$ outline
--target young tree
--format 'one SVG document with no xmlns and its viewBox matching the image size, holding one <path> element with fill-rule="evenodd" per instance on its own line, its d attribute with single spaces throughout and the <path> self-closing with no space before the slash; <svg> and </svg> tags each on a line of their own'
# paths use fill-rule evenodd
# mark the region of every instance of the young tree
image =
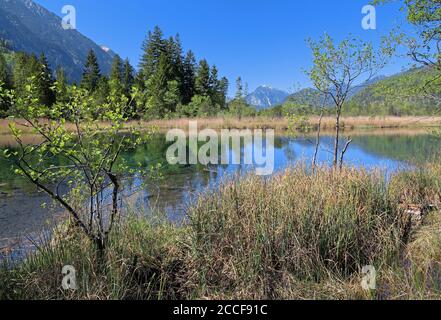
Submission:
<svg viewBox="0 0 441 320">
<path fill-rule="evenodd" d="M 81 87 L 87 90 L 92 93 L 97 89 L 100 82 L 101 77 L 101 73 L 97 58 L 95 53 L 92 49 L 89 52 L 83 72 L 83 77 L 81 83 Z"/>
<path fill-rule="evenodd" d="M 334 156 L 333 163 L 337 168 L 339 161 L 342 166 L 345 153 L 352 140 L 348 139 L 339 158 L 341 125 L 340 122 L 343 109 L 351 92 L 359 86 L 370 80 L 385 66 L 387 59 L 392 53 L 388 50 L 382 49 L 374 51 L 373 46 L 369 43 L 350 37 L 337 44 L 333 40 L 329 35 L 326 35 L 316 42 L 310 39 L 309 43 L 313 56 L 313 66 L 307 73 L 317 90 L 330 97 L 335 105 L 335 119 L 336 117 Z"/>
<path fill-rule="evenodd" d="M 437 0 L 402 0 L 403 5 L 402 10 L 406 12 L 408 22 L 414 26 L 415 36 L 410 36 L 408 32 L 392 34 L 390 41 L 392 45 L 404 45 L 407 50 L 407 55 L 415 62 L 417 67 L 425 67 L 434 70 L 434 75 L 431 79 L 424 81 L 423 85 L 412 89 L 411 92 L 405 93 L 405 98 L 413 97 L 417 95 L 421 95 L 439 107 L 441 104 L 441 99 L 439 94 L 441 83 L 441 2 Z M 374 4 L 393 2 L 390 0 L 374 0 Z"/>
<path fill-rule="evenodd" d="M 110 234 L 118 220 L 121 208 L 121 199 L 122 181 L 130 171 L 121 157 L 123 152 L 131 150 L 141 143 L 141 133 L 135 129 L 125 128 L 124 111 L 128 104 L 126 96 L 112 96 L 103 104 L 99 106 L 101 118 L 111 125 L 104 132 L 91 115 L 91 110 L 95 110 L 97 104 L 85 89 L 72 86 L 68 88 L 69 101 L 55 104 L 50 108 L 39 103 L 37 98 L 38 92 L 36 78 L 32 77 L 26 86 L 26 96 L 15 98 L 13 107 L 18 118 L 10 127 L 18 146 L 18 150 L 2 150 L 2 154 L 16 167 L 15 171 L 48 195 L 67 211 L 75 225 L 96 245 L 100 259 L 104 257 L 103 253 L 107 246 Z M 28 145 L 22 142 L 21 126 L 29 127 L 38 138 L 36 143 Z M 42 122 L 41 115 L 49 112 L 52 120 Z M 62 191 L 66 185 L 71 190 L 68 194 Z M 61 164 L 54 164 L 53 158 L 59 158 Z M 68 129 L 67 123 L 73 124 L 73 130 Z"/>
</svg>

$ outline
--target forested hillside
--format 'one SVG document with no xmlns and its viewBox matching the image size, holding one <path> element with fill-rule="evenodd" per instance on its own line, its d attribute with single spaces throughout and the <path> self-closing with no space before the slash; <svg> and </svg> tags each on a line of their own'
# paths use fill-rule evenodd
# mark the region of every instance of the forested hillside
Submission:
<svg viewBox="0 0 441 320">
<path fill-rule="evenodd" d="M 358 116 L 391 115 L 396 116 L 417 115 L 432 115 L 440 111 L 441 95 L 441 85 L 439 76 L 436 70 L 428 68 L 411 69 L 411 70 L 389 77 L 378 77 L 366 84 L 357 87 L 353 89 L 345 106 L 344 111 L 346 115 Z M 268 115 L 282 115 L 297 114 L 304 115 L 320 113 L 320 109 L 324 106 L 327 113 L 332 113 L 333 102 L 330 96 L 326 101 L 323 94 L 314 89 L 308 88 L 299 91 L 289 96 L 283 104 L 272 109 L 262 112 Z"/>
<path fill-rule="evenodd" d="M 91 100 L 93 105 L 98 106 L 111 102 L 117 97 L 125 96 L 129 102 L 127 119 L 157 119 L 181 117 L 205 117 L 231 113 L 238 117 L 256 114 L 255 110 L 247 105 L 241 79 L 236 80 L 237 92 L 234 100 L 227 102 L 227 95 L 229 84 L 227 78 L 221 77 L 215 65 L 211 65 L 204 59 L 197 61 L 193 51 L 184 52 L 179 35 L 172 37 L 165 37 L 160 28 L 156 27 L 153 31 L 149 32 L 142 46 L 142 56 L 137 73 L 127 58 L 123 60 L 118 55 L 114 56 L 109 77 L 103 72 L 95 51 L 90 49 L 83 69 L 82 76 L 78 84 L 70 84 L 66 72 L 62 67 L 52 70 L 44 53 L 38 56 L 22 52 L 13 52 L 7 41 L 2 41 L 0 57 L 0 78 L 1 116 L 13 115 L 16 102 L 26 95 L 30 85 L 35 90 L 41 104 L 49 107 L 55 103 L 66 103 L 70 97 L 70 92 L 78 86 L 83 91 L 86 98 Z M 94 117 L 99 118 L 99 110 L 90 111 Z"/>
<path fill-rule="evenodd" d="M 61 67 L 63 68 L 69 81 L 78 81 L 81 79 L 83 66 L 86 61 L 87 55 L 90 50 L 94 50 L 101 67 L 102 73 L 108 75 L 110 71 L 113 55 L 109 52 L 104 51 L 101 47 L 85 36 L 76 30 L 63 30 L 61 22 L 61 18 L 45 9 L 45 8 L 30 0 L 0 0 L 0 38 L 8 41 L 10 47 L 15 51 L 25 52 L 31 54 L 39 55 L 43 52 L 46 56 L 49 64 L 54 69 Z"/>
</svg>

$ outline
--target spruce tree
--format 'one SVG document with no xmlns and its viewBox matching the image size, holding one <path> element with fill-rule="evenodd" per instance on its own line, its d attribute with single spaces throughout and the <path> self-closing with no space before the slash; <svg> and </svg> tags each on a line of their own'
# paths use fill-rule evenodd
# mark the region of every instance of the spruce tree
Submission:
<svg viewBox="0 0 441 320">
<path fill-rule="evenodd" d="M 226 109 L 227 105 L 227 98 L 229 86 L 229 82 L 227 78 L 225 77 L 224 77 L 219 81 L 219 85 L 220 97 L 221 98 L 220 103 L 221 109 Z"/>
<path fill-rule="evenodd" d="M 98 87 L 101 77 L 101 73 L 97 58 L 95 53 L 92 49 L 89 52 L 83 72 L 83 77 L 81 82 L 81 86 L 86 89 L 91 93 L 95 91 Z"/>
<path fill-rule="evenodd" d="M 131 91 L 132 87 L 134 84 L 134 69 L 130 63 L 128 58 L 126 58 L 124 62 L 123 71 L 122 83 L 124 92 L 127 97 L 131 96 Z"/>
<path fill-rule="evenodd" d="M 196 60 L 194 55 L 192 51 L 188 51 L 184 60 L 183 65 L 183 70 L 182 93 L 182 104 L 186 104 L 190 103 L 192 99 L 195 94 L 195 87 L 196 65 Z"/>
<path fill-rule="evenodd" d="M 195 82 L 195 90 L 197 95 L 206 96 L 210 96 L 210 67 L 206 60 L 205 59 L 200 61 L 199 65 Z"/>
<path fill-rule="evenodd" d="M 158 67 L 161 55 L 166 51 L 166 43 L 163 39 L 163 34 L 160 28 L 157 25 L 152 33 L 150 30 L 146 39 L 143 43 L 142 48 L 143 53 L 140 61 L 138 79 L 142 86 L 154 73 L 155 73 Z"/>
<path fill-rule="evenodd" d="M 117 55 L 116 55 L 113 60 L 113 61 L 111 69 L 109 82 L 110 90 L 113 94 L 122 94 L 124 93 L 123 80 L 123 62 L 121 58 Z"/>
<path fill-rule="evenodd" d="M 169 88 L 170 80 L 172 71 L 171 67 L 170 58 L 167 54 L 162 54 L 159 60 L 159 63 L 156 71 L 149 79 L 146 84 L 147 96 L 147 116 L 150 118 L 162 118 L 171 111 L 170 104 L 166 102 L 166 95 Z M 176 82 L 174 82 L 172 87 L 176 87 Z"/>
<path fill-rule="evenodd" d="M 37 84 L 39 92 L 40 103 L 47 106 L 51 106 L 55 101 L 55 95 L 52 89 L 53 84 L 53 80 L 52 73 L 45 55 L 43 52 L 40 56 L 38 61 L 39 65 L 39 70 L 36 76 L 37 80 Z"/>
<path fill-rule="evenodd" d="M 238 77 L 236 81 L 236 92 L 235 99 L 238 100 L 242 100 L 243 98 L 243 86 L 241 77 Z"/>
</svg>

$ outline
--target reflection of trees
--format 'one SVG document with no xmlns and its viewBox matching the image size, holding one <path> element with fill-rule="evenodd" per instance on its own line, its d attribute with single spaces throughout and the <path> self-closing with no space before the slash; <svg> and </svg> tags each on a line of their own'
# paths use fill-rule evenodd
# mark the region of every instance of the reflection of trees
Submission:
<svg viewBox="0 0 441 320">
<path fill-rule="evenodd" d="M 441 140 L 440 140 L 428 135 L 406 136 L 400 136 L 362 136 L 354 138 L 354 143 L 364 149 L 374 154 L 381 156 L 403 161 L 411 161 L 415 163 L 423 163 L 429 161 L 431 156 L 435 156 L 441 148 Z"/>
</svg>

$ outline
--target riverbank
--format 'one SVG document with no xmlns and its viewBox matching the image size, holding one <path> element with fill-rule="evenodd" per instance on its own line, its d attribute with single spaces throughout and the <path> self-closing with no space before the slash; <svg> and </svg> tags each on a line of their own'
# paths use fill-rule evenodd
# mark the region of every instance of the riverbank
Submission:
<svg viewBox="0 0 441 320">
<path fill-rule="evenodd" d="M 245 118 L 221 117 L 215 118 L 175 119 L 165 120 L 143 121 L 131 121 L 127 122 L 127 128 L 134 127 L 149 128 L 154 127 L 161 131 L 177 128 L 187 130 L 190 121 L 197 121 L 200 129 L 210 128 L 215 130 L 226 129 L 273 129 L 280 132 L 283 132 L 289 129 L 289 120 L 285 118 L 255 117 Z M 418 117 L 397 117 L 387 116 L 385 117 L 342 117 L 341 122 L 342 130 L 347 131 L 370 129 L 418 129 L 437 128 L 441 126 L 441 117 L 428 116 Z M 332 131 L 335 127 L 335 118 L 331 117 L 324 117 L 322 121 L 322 129 L 325 131 Z M 0 135 L 6 135 L 10 134 L 9 126 L 10 120 L 4 119 L 0 121 Z M 319 121 L 319 117 L 309 117 L 307 121 L 308 125 L 312 127 L 316 127 Z M 74 124 L 65 124 L 69 130 L 75 130 Z M 23 133 L 27 133 L 31 132 L 29 128 L 21 127 Z M 99 125 L 104 129 L 109 125 L 102 121 Z"/>
<path fill-rule="evenodd" d="M 131 217 L 112 234 L 104 264 L 98 264 L 95 250 L 89 241 L 71 226 L 65 225 L 57 232 L 55 238 L 20 265 L 3 267 L 0 272 L 0 298 L 17 299 L 282 299 L 430 299 L 441 298 L 439 279 L 441 272 L 441 216 L 440 211 L 441 165 L 428 165 L 424 170 L 396 173 L 387 182 L 381 173 L 348 168 L 338 173 L 326 167 L 321 168 L 313 175 L 301 166 L 289 169 L 267 181 L 251 176 L 224 183 L 216 192 L 204 195 L 188 208 L 189 222 L 185 227 L 178 227 L 160 218 Z M 77 271 L 78 291 L 64 291 L 60 289 L 62 278 L 61 270 L 64 265 L 73 265 Z M 363 266 L 374 266 L 377 273 L 376 290 L 365 291 L 361 285 Z"/>
</svg>

